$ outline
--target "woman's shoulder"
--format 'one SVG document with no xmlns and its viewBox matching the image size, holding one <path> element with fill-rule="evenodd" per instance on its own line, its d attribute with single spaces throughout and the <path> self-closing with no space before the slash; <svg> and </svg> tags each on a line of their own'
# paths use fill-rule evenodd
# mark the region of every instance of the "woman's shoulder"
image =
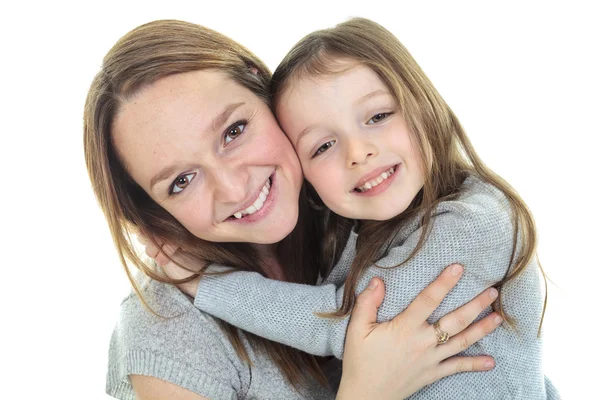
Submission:
<svg viewBox="0 0 600 400">
<path fill-rule="evenodd" d="M 119 398 L 127 398 L 132 393 L 128 375 L 135 374 L 154 376 L 210 398 L 229 398 L 231 394 L 243 389 L 242 378 L 248 373 L 248 369 L 237 356 L 235 350 L 214 319 L 195 308 L 189 299 L 174 286 L 154 281 L 147 281 L 140 285 L 141 293 L 146 305 L 134 291 L 121 302 L 119 318 L 112 335 L 109 350 L 109 367 L 107 377 L 107 393 Z"/>
</svg>

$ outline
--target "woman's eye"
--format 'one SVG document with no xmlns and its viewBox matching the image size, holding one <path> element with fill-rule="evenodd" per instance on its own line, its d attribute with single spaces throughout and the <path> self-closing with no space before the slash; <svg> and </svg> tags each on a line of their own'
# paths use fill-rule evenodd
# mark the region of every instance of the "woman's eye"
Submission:
<svg viewBox="0 0 600 400">
<path fill-rule="evenodd" d="M 170 189 L 169 194 L 175 194 L 179 193 L 185 189 L 195 177 L 196 173 L 189 173 L 191 174 L 187 174 L 179 176 L 173 183 Z"/>
<path fill-rule="evenodd" d="M 313 157 L 317 156 L 323 153 L 333 146 L 335 143 L 335 141 L 329 141 L 320 146 L 313 155 Z"/>
<path fill-rule="evenodd" d="M 235 139 L 242 134 L 246 126 L 246 122 L 244 121 L 238 121 L 233 125 L 228 128 L 227 129 L 224 135 L 224 141 L 225 145 L 226 145 Z"/>
<path fill-rule="evenodd" d="M 380 122 L 390 116 L 393 113 L 377 113 L 369 120 L 367 124 L 375 124 Z"/>
</svg>

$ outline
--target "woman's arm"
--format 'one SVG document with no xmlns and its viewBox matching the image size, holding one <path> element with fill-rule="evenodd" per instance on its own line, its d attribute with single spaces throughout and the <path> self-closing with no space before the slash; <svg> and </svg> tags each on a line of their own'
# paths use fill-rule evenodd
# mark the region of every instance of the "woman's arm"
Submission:
<svg viewBox="0 0 600 400">
<path fill-rule="evenodd" d="M 499 325 L 495 314 L 490 315 L 453 337 L 443 345 L 438 345 L 434 329 L 425 321 L 457 282 L 460 276 L 452 273 L 447 269 L 415 299 L 407 309 L 389 322 L 376 323 L 377 310 L 384 297 L 383 282 L 377 279 L 372 280 L 375 284 L 359 295 L 350 321 L 346 339 L 342 378 L 337 396 L 337 400 L 372 399 L 401 399 L 414 393 L 423 387 L 446 376 L 462 372 L 490 370 L 495 365 L 491 357 L 482 356 L 474 357 L 451 357 L 479 340 L 494 330 Z M 441 328 L 456 332 L 460 331 L 487 307 L 491 302 L 490 297 L 484 294 L 443 318 L 440 322 Z"/>
</svg>

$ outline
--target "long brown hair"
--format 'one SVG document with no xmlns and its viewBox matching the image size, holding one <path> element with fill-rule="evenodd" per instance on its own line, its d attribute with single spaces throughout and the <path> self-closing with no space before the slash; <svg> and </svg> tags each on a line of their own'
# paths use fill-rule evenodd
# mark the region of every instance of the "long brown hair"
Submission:
<svg viewBox="0 0 600 400">
<path fill-rule="evenodd" d="M 264 269 L 253 246 L 246 243 L 213 243 L 199 239 L 186 230 L 177 220 L 151 199 L 147 193 L 130 177 L 113 146 L 111 135 L 112 125 L 121 105 L 145 87 L 168 75 L 207 69 L 217 69 L 224 72 L 236 83 L 248 89 L 269 105 L 268 90 L 271 74 L 262 61 L 249 51 L 234 41 L 219 33 L 198 25 L 181 21 L 163 20 L 145 24 L 129 32 L 116 43 L 104 58 L 101 70 L 93 80 L 86 101 L 84 115 L 84 149 L 88 173 L 97 199 L 106 217 L 119 257 L 134 288 L 144 304 L 148 306 L 130 270 L 130 263 L 154 280 L 171 283 L 181 283 L 202 275 L 204 268 L 187 280 L 173 280 L 157 272 L 140 258 L 134 248 L 131 235 L 134 231 L 148 238 L 159 238 L 180 247 L 182 259 L 192 261 L 191 265 L 207 265 L 214 263 L 231 266 L 238 270 L 255 271 L 264 274 Z M 310 210 L 304 190 L 300 197 L 300 215 L 298 225 L 291 234 L 278 245 L 277 254 L 283 267 L 286 280 L 300 283 L 315 284 L 318 273 L 318 243 L 315 220 L 306 215 Z M 292 384 L 297 385 L 306 371 L 324 385 L 326 381 L 314 357 L 280 344 L 246 333 L 251 343 L 265 350 Z M 237 328 L 221 321 L 223 328 L 241 358 L 251 364 Z"/>
<path fill-rule="evenodd" d="M 354 304 L 357 284 L 365 269 L 374 264 L 378 255 L 385 250 L 386 241 L 379 238 L 393 237 L 407 220 L 418 215 L 422 215 L 423 232 L 414 250 L 401 265 L 407 262 L 418 253 L 427 239 L 432 223 L 432 214 L 437 204 L 458 194 L 459 188 L 468 175 L 472 174 L 495 186 L 507 197 L 512 209 L 514 234 L 512 255 L 505 278 L 496 284 L 500 294 L 493 306 L 507 321 L 511 321 L 502 308 L 502 286 L 519 275 L 536 255 L 536 232 L 533 218 L 525 203 L 511 186 L 487 167 L 478 156 L 457 118 L 408 51 L 392 33 L 373 21 L 362 18 L 354 18 L 329 29 L 313 32 L 305 37 L 293 47 L 275 71 L 271 82 L 271 97 L 275 107 L 279 97 L 290 87 L 292 80 L 307 76 L 315 76 L 340 73 L 334 62 L 340 58 L 350 59 L 373 70 L 388 88 L 407 123 L 420 152 L 425 174 L 424 186 L 408 208 L 401 214 L 387 221 L 362 221 L 358 229 L 357 252 L 345 284 L 343 302 L 339 310 L 329 316 L 347 316 Z M 329 210 L 323 248 L 324 260 L 331 268 L 339 258 L 353 223 Z M 317 196 L 314 201 L 322 212 L 323 204 Z"/>
</svg>

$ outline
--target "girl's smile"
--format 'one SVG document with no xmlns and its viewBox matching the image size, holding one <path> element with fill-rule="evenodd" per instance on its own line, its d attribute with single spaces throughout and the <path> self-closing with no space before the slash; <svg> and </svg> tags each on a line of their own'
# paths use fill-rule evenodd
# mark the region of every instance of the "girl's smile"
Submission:
<svg viewBox="0 0 600 400">
<path fill-rule="evenodd" d="M 281 96 L 277 105 L 277 115 L 284 130 L 294 145 L 300 159 L 305 177 L 313 186 L 327 207 L 339 215 L 353 219 L 386 220 L 392 218 L 406 210 L 423 185 L 423 170 L 421 157 L 417 147 L 413 145 L 413 136 L 408 127 L 402 113 L 388 89 L 375 72 L 369 68 L 347 59 L 334 60 L 333 73 L 315 77 L 299 75 Z"/>
</svg>

